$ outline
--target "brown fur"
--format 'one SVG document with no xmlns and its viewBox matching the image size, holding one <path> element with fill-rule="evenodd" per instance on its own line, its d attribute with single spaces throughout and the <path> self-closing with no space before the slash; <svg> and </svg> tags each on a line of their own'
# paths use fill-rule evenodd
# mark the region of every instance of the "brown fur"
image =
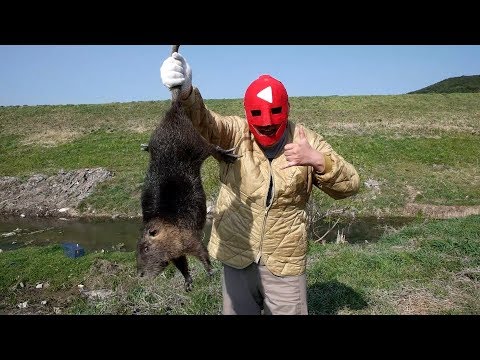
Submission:
<svg viewBox="0 0 480 360">
<path fill-rule="evenodd" d="M 139 245 L 137 261 L 139 266 L 143 273 L 153 277 L 159 274 L 166 268 L 170 261 L 180 270 L 185 279 L 185 286 L 187 291 L 191 290 L 193 280 L 189 272 L 186 255 L 192 255 L 197 257 L 203 264 L 210 276 L 213 272 L 207 251 L 199 239 L 202 234 L 197 230 L 187 229 L 183 229 L 165 222 L 155 217 L 145 225 L 142 236 L 142 240 Z"/>
<path fill-rule="evenodd" d="M 225 150 L 206 141 L 195 129 L 179 101 L 173 101 L 172 106 L 152 134 L 149 144 L 145 148 L 150 152 L 150 161 L 146 176 L 142 193 L 142 208 L 144 228 L 137 244 L 137 270 L 139 275 L 154 277 L 161 273 L 171 261 L 185 277 L 185 287 L 187 291 L 193 286 L 188 267 L 187 255 L 196 256 L 203 264 L 208 274 L 212 274 L 212 268 L 207 251 L 202 241 L 201 236 L 206 220 L 206 197 L 203 187 L 200 170 L 204 160 L 213 155 L 219 161 L 234 162 L 238 156 L 233 154 L 233 149 Z"/>
</svg>

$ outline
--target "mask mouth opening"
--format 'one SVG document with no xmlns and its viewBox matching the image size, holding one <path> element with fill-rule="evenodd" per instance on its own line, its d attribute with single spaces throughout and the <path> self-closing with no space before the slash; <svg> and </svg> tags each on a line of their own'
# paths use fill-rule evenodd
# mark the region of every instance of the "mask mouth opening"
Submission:
<svg viewBox="0 0 480 360">
<path fill-rule="evenodd" d="M 275 135 L 280 126 L 281 125 L 268 125 L 266 126 L 254 126 L 257 132 L 261 134 L 262 135 L 270 137 Z"/>
</svg>

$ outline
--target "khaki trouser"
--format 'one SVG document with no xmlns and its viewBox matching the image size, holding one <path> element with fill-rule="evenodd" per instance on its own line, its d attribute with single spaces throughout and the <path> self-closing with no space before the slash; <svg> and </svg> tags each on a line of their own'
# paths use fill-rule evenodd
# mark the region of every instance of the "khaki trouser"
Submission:
<svg viewBox="0 0 480 360">
<path fill-rule="evenodd" d="M 222 280 L 223 310 L 223 315 L 258 315 L 262 314 L 271 315 L 308 315 L 306 289 L 306 275 L 280 277 L 272 274 L 265 265 L 253 263 L 244 269 L 236 269 L 224 264 Z"/>
</svg>

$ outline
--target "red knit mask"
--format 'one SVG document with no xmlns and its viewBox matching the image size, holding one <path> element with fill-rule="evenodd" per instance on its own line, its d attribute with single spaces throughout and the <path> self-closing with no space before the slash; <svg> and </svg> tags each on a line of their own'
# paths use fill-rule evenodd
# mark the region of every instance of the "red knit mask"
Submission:
<svg viewBox="0 0 480 360">
<path fill-rule="evenodd" d="M 244 105 L 247 121 L 251 132 L 256 140 L 261 146 L 268 147 L 272 146 L 280 140 L 286 128 L 289 108 L 287 91 L 282 83 L 269 75 L 262 75 L 250 84 L 245 93 L 244 100 Z"/>
</svg>

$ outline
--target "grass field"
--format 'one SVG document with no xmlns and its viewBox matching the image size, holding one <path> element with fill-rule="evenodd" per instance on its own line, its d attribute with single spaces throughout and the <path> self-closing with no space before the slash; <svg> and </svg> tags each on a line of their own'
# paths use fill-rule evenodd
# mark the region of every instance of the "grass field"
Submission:
<svg viewBox="0 0 480 360">
<path fill-rule="evenodd" d="M 335 202 L 320 191 L 313 192 L 312 207 L 318 216 L 346 213 L 359 217 L 415 216 L 417 221 L 398 229 L 386 229 L 383 237 L 375 244 L 319 243 L 312 242 L 309 250 L 308 295 L 311 314 L 480 314 L 480 93 L 464 94 L 418 94 L 391 96 L 313 97 L 290 98 L 291 119 L 321 133 L 336 150 L 357 167 L 362 185 L 358 195 Z M 147 142 L 155 125 L 169 105 L 167 101 L 94 105 L 34 106 L 0 107 L 0 176 L 17 176 L 25 178 L 38 173 L 52 175 L 63 169 L 103 167 L 114 172 L 115 176 L 101 185 L 79 206 L 84 215 L 97 214 L 136 216 L 140 214 L 139 197 L 149 154 L 140 150 L 140 144 Z M 0 311 L 7 313 L 36 313 L 115 314 L 145 313 L 164 314 L 217 314 L 220 310 L 220 284 L 219 272 L 210 280 L 194 260 L 195 287 L 193 293 L 184 294 L 181 276 L 172 269 L 154 281 L 140 281 L 134 277 L 134 254 L 123 252 L 90 254 L 74 261 L 64 257 L 60 248 L 28 248 L 0 253 Z M 242 99 L 206 100 L 208 108 L 224 115 L 243 115 Z M 208 199 L 214 199 L 218 191 L 217 166 L 212 158 L 204 164 L 202 172 Z M 86 289 L 106 289 L 112 291 L 110 297 L 91 299 L 79 293 L 78 283 L 84 284 Z M 31 306 L 20 309 L 17 305 L 28 300 Z M 38 282 L 50 285 L 42 290 L 35 288 Z M 44 297 L 48 306 L 39 305 Z"/>
</svg>

